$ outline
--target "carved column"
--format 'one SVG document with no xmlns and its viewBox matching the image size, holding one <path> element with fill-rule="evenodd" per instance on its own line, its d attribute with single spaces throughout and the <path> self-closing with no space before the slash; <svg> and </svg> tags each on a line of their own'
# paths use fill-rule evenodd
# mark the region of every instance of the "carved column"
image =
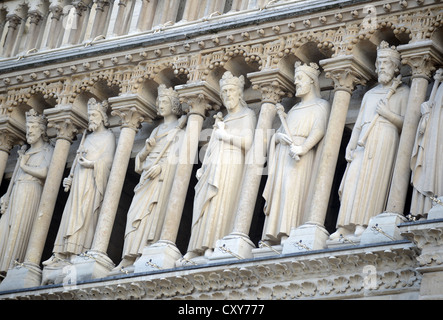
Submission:
<svg viewBox="0 0 443 320">
<path fill-rule="evenodd" d="M 40 34 L 42 30 L 42 22 L 44 14 L 37 10 L 33 10 L 35 11 L 31 11 L 28 13 L 28 17 L 30 20 L 30 26 L 29 30 L 30 30 L 26 40 L 25 49 L 27 51 L 37 47 Z"/>
<path fill-rule="evenodd" d="M 254 141 L 246 158 L 245 170 L 242 187 L 235 219 L 233 231 L 229 235 L 218 241 L 217 247 L 225 247 L 238 256 L 244 258 L 251 258 L 254 245 L 249 238 L 249 231 L 254 212 L 255 205 L 260 184 L 262 178 L 267 157 L 267 153 L 272 126 L 276 113 L 275 105 L 286 95 L 294 92 L 294 87 L 291 75 L 286 71 L 277 69 L 273 70 L 267 70 L 248 74 L 248 77 L 251 81 L 255 89 L 261 90 L 262 103 L 256 129 L 254 133 Z M 216 260 L 225 258 L 232 259 L 232 255 L 228 253 L 224 253 L 219 250 L 215 250 L 211 258 Z"/>
<path fill-rule="evenodd" d="M 19 26 L 21 23 L 21 17 L 16 14 L 11 14 L 6 17 L 7 22 L 9 23 L 8 26 L 8 30 L 5 41 L 3 55 L 6 56 L 10 56 L 14 55 L 14 49 L 18 40 Z"/>
<path fill-rule="evenodd" d="M 333 58 L 319 61 L 325 72 L 327 77 L 331 78 L 334 82 L 335 91 L 327 130 L 324 139 L 324 147 L 321 156 L 315 184 L 315 188 L 310 207 L 308 222 L 290 232 L 290 237 L 283 243 L 283 253 L 287 253 L 295 251 L 302 251 L 306 250 L 293 244 L 302 241 L 303 245 L 312 250 L 324 248 L 329 235 L 324 227 L 324 223 L 330 195 L 345 123 L 352 92 L 356 84 L 364 84 L 370 77 L 373 73 L 370 68 L 354 58 L 353 56 L 340 56 Z"/>
<path fill-rule="evenodd" d="M 96 13 L 92 30 L 91 36 L 91 40 L 100 35 L 106 35 L 106 24 L 108 20 L 108 17 L 110 9 L 113 5 L 114 0 L 99 0 L 95 1 L 97 5 L 96 8 Z"/>
<path fill-rule="evenodd" d="M 114 265 L 106 253 L 111 235 L 127 170 L 136 133 L 140 127 L 142 122 L 155 118 L 156 114 L 155 106 L 151 104 L 136 94 L 130 94 L 107 99 L 112 107 L 112 115 L 116 115 L 120 117 L 121 121 L 121 130 L 112 165 L 98 220 L 92 245 L 87 254 L 88 259 L 81 257 L 77 257 L 73 262 L 77 269 L 77 280 L 80 281 L 103 277 L 107 275 Z"/>
<path fill-rule="evenodd" d="M 88 24 L 89 12 L 88 2 L 83 0 L 79 0 L 75 2 L 74 1 L 73 5 L 75 9 L 74 18 L 73 24 L 70 33 L 68 43 L 71 44 L 76 44 L 81 42 L 83 36 Z"/>
<path fill-rule="evenodd" d="M 0 130 L 0 185 L 1 185 L 7 162 L 10 152 L 13 146 L 13 138 L 9 133 L 2 130 Z"/>
<path fill-rule="evenodd" d="M 137 26 L 138 30 L 143 31 L 149 30 L 151 29 L 156 10 L 157 4 L 158 4 L 158 0 L 143 0 L 141 12 L 139 17 Z"/>
<path fill-rule="evenodd" d="M 439 52 L 432 40 L 397 46 L 402 58 L 402 63 L 410 66 L 412 71 L 412 79 L 409 97 L 398 149 L 388 201 L 386 209 L 387 212 L 403 215 L 407 194 L 408 187 L 410 182 L 410 161 L 418 125 L 421 115 L 420 108 L 421 104 L 425 101 L 428 84 L 432 77 L 431 73 L 435 68 L 434 66 L 443 64 L 443 52 Z"/>
<path fill-rule="evenodd" d="M 21 144 L 26 141 L 26 134 L 25 123 L 21 123 L 12 117 L 7 115 L 5 115 L 0 118 L 0 185 L 1 185 L 7 162 L 10 152 L 14 145 L 18 143 Z"/>
<path fill-rule="evenodd" d="M 63 27 L 62 23 L 63 23 L 61 18 L 63 15 L 63 9 L 60 5 L 50 6 L 49 10 L 52 14 L 48 36 L 47 40 L 46 41 L 46 47 L 50 49 L 57 47 L 62 39 L 62 33 L 65 29 Z"/>
<path fill-rule="evenodd" d="M 188 0 L 186 3 L 185 9 L 184 11 L 182 20 L 187 21 L 191 21 L 196 20 L 198 11 L 198 0 Z"/>
<path fill-rule="evenodd" d="M 142 255 L 134 264 L 136 273 L 149 270 L 156 270 L 146 265 L 147 259 L 151 260 L 154 264 L 163 269 L 175 267 L 175 262 L 181 257 L 181 253 L 175 245 L 190 179 L 196 159 L 198 148 L 199 138 L 206 112 L 211 109 L 213 105 L 220 105 L 220 100 L 218 91 L 211 87 L 207 82 L 202 81 L 194 83 L 176 86 L 175 89 L 179 94 L 182 101 L 189 105 L 190 109 L 188 113 L 188 117 L 185 137 L 185 141 L 180 150 L 179 158 L 166 212 L 162 230 L 159 241 L 151 246 L 145 248 Z"/>
<path fill-rule="evenodd" d="M 50 109 L 46 109 L 45 114 L 48 120 L 48 127 L 52 127 L 56 129 L 57 135 L 55 147 L 47 175 L 46 181 L 43 189 L 37 216 L 32 229 L 23 265 L 9 270 L 5 279 L 1 284 L 1 288 L 7 290 L 26 288 L 40 285 L 41 281 L 42 272 L 39 267 L 46 239 L 63 176 L 66 162 L 72 141 L 76 135 L 80 128 L 85 128 L 87 123 L 87 119 L 86 115 L 79 112 L 71 105 L 65 105 Z"/>
</svg>

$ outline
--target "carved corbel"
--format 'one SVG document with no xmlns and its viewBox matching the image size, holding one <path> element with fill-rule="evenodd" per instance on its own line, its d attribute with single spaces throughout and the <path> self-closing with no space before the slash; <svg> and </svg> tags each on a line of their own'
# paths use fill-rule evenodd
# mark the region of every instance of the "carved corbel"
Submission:
<svg viewBox="0 0 443 320">
<path fill-rule="evenodd" d="M 81 112 L 71 105 L 59 105 L 54 108 L 45 110 L 44 113 L 48 120 L 48 129 L 55 129 L 56 133 L 56 139 L 66 140 L 71 143 L 79 132 L 79 129 L 86 128 L 88 120 L 87 119 L 87 115 Z M 48 133 L 49 137 L 52 134 Z"/>
<path fill-rule="evenodd" d="M 271 70 L 266 70 L 258 72 L 250 73 L 249 72 L 248 77 L 251 81 L 253 85 L 253 90 L 261 90 L 262 99 L 262 103 L 270 103 L 275 104 L 281 101 L 284 96 L 292 96 L 295 90 L 291 76 L 282 70 L 280 69 L 273 69 Z"/>
<path fill-rule="evenodd" d="M 210 85 L 204 81 L 197 82 L 183 85 L 176 86 L 175 89 L 179 94 L 181 103 L 184 103 L 189 106 L 189 111 L 187 115 L 196 114 L 204 118 L 206 117 L 206 113 L 211 110 L 218 110 L 221 104 L 220 98 L 217 90 Z"/>
<path fill-rule="evenodd" d="M 432 73 L 435 69 L 435 65 L 441 65 L 443 62 L 443 53 L 441 48 L 437 47 L 435 43 L 431 40 L 422 40 L 424 41 L 415 42 L 411 44 L 401 45 L 397 47 L 398 51 L 401 53 L 402 63 L 407 65 L 411 67 L 412 74 L 412 78 L 423 78 L 430 81 Z"/>
<path fill-rule="evenodd" d="M 351 93 L 356 85 L 364 85 L 371 77 L 375 77 L 375 74 L 373 70 L 364 64 L 353 58 L 353 56 L 336 56 L 338 57 L 322 60 L 320 62 L 325 72 L 325 77 L 333 80 L 335 90 L 345 91 Z"/>
<path fill-rule="evenodd" d="M 120 117 L 121 123 L 121 128 L 129 128 L 136 131 L 141 127 L 142 122 L 146 121 L 150 121 L 156 117 L 156 112 L 155 105 L 149 102 L 136 94 L 128 94 L 120 96 L 109 98 L 109 102 L 112 106 L 112 110 L 111 115 Z"/>
</svg>

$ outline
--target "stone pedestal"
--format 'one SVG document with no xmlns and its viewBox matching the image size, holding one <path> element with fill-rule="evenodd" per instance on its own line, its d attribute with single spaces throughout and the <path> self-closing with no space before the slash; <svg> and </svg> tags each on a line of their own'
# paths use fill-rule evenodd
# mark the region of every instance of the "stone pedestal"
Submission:
<svg viewBox="0 0 443 320">
<path fill-rule="evenodd" d="M 254 258 L 260 258 L 279 255 L 282 253 L 283 246 L 280 244 L 276 245 L 271 245 L 265 246 L 267 245 L 262 245 L 258 248 L 256 248 L 252 250 L 252 254 Z"/>
<path fill-rule="evenodd" d="M 325 248 L 326 240 L 328 239 L 329 235 L 325 228 L 319 225 L 313 224 L 305 224 L 297 228 L 291 230 L 289 238 L 283 242 L 282 254 L 287 254 L 306 251 L 315 250 L 320 250 Z"/>
<path fill-rule="evenodd" d="M 429 211 L 427 218 L 427 220 L 442 219 L 443 219 L 443 197 L 439 197 L 438 200 L 440 203 L 433 202 L 433 206 Z"/>
<path fill-rule="evenodd" d="M 391 213 L 385 212 L 374 217 L 369 221 L 369 225 L 363 233 L 361 237 L 360 244 L 363 245 L 399 240 L 404 239 L 400 232 L 398 225 L 408 220 L 404 217 L 396 213 Z"/>
<path fill-rule="evenodd" d="M 134 266 L 134 273 L 139 273 L 143 272 L 154 271 L 164 269 L 170 269 L 175 267 L 176 261 L 183 257 L 181 253 L 174 243 L 166 241 L 160 241 L 150 246 L 146 246 L 143 250 L 142 256 L 135 261 Z"/>
<path fill-rule="evenodd" d="M 9 291 L 22 289 L 36 287 L 40 286 L 42 276 L 42 272 L 38 266 L 31 263 L 24 263 L 23 265 L 19 265 L 13 268 L 8 270 L 7 276 L 0 284 L 0 291 Z"/>
<path fill-rule="evenodd" d="M 87 281 L 94 279 L 106 277 L 109 273 L 115 266 L 111 259 L 107 255 L 103 253 L 91 250 L 81 255 L 77 256 L 73 259 L 73 264 L 72 269 L 75 274 L 76 282 Z"/>
<path fill-rule="evenodd" d="M 114 264 L 107 255 L 99 252 L 89 251 L 80 255 L 71 257 L 70 261 L 63 261 L 44 267 L 42 274 L 42 285 L 55 284 L 71 285 L 71 286 L 83 281 L 87 281 L 98 278 L 103 278 L 109 275 L 110 270 L 116 266 Z"/>
<path fill-rule="evenodd" d="M 439 300 L 443 299 L 443 219 L 437 219 L 429 220 L 404 223 L 399 226 L 402 235 L 414 242 L 420 251 L 420 254 L 417 258 L 419 266 L 416 270 L 422 274 L 419 297 L 420 300 Z"/>
<path fill-rule="evenodd" d="M 233 233 L 221 239 L 216 242 L 216 246 L 213 253 L 209 258 L 209 262 L 217 262 L 225 260 L 233 260 L 248 259 L 253 257 L 252 250 L 256 247 L 250 239 L 249 241 L 249 237 L 238 234 Z"/>
</svg>

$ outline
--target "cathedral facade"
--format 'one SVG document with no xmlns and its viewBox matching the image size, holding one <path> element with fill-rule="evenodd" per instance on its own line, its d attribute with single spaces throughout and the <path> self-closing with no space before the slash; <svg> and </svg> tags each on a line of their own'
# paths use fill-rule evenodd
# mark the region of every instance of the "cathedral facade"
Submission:
<svg viewBox="0 0 443 320">
<path fill-rule="evenodd" d="M 443 4 L 437 0 L 293 0 L 73 0 L 7 0 L 0 5 L 0 299 L 55 299 L 59 300 L 106 299 L 261 299 L 265 300 L 328 299 L 443 299 L 443 136 Z"/>
</svg>

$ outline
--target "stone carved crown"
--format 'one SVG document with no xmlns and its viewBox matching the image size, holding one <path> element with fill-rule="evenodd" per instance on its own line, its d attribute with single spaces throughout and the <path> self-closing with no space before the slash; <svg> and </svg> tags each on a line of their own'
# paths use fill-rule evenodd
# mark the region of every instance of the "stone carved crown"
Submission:
<svg viewBox="0 0 443 320">
<path fill-rule="evenodd" d="M 27 112 L 26 113 L 26 121 L 40 124 L 45 125 L 47 124 L 47 121 L 45 116 L 37 113 L 37 111 L 33 109 L 31 109 Z"/>
<path fill-rule="evenodd" d="M 306 64 L 302 64 L 302 62 L 301 61 L 297 61 L 295 64 L 295 71 L 303 71 L 312 77 L 318 77 L 320 74 L 319 66 L 315 63 Z"/>
<path fill-rule="evenodd" d="M 167 96 L 174 99 L 179 99 L 179 96 L 177 92 L 172 88 L 167 88 L 165 84 L 160 84 L 158 88 L 158 96 Z"/>
<path fill-rule="evenodd" d="M 108 102 L 105 100 L 102 102 L 101 103 L 96 101 L 94 98 L 90 98 L 87 105 L 88 109 L 88 112 L 95 110 L 100 112 L 104 118 L 106 118 L 108 106 Z"/>
<path fill-rule="evenodd" d="M 240 77 L 236 77 L 229 71 L 228 71 L 224 73 L 219 83 L 220 83 L 220 88 L 221 88 L 227 85 L 233 85 L 238 87 L 243 88 L 245 83 L 244 77 L 242 74 Z"/>
<path fill-rule="evenodd" d="M 167 88 L 165 84 L 160 84 L 158 88 L 158 97 L 163 96 L 165 96 L 169 98 L 171 102 L 172 106 L 172 111 L 174 114 L 179 116 L 183 114 L 183 111 L 181 106 L 180 99 L 178 92 L 172 88 Z"/>
<path fill-rule="evenodd" d="M 390 57 L 400 61 L 400 53 L 397 51 L 395 46 L 390 46 L 389 43 L 383 40 L 380 44 L 377 49 L 377 56 L 380 57 Z"/>
</svg>

